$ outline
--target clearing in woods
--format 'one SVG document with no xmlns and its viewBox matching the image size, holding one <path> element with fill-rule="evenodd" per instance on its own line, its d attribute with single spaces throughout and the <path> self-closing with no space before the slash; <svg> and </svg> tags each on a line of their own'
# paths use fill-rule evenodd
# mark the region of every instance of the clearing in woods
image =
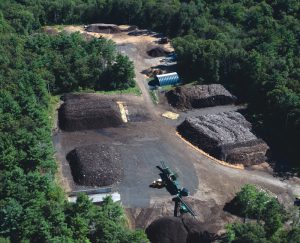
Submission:
<svg viewBox="0 0 300 243">
<path fill-rule="evenodd" d="M 224 225 L 232 220 L 233 216 L 223 211 L 224 204 L 231 200 L 240 187 L 246 183 L 256 184 L 269 190 L 277 195 L 280 201 L 288 206 L 292 204 L 293 194 L 300 194 L 299 181 L 295 178 L 284 181 L 274 177 L 271 172 L 259 170 L 242 170 L 228 167 L 223 165 L 189 145 L 176 134 L 176 128 L 186 116 L 236 110 L 240 108 L 233 105 L 207 108 L 185 112 L 180 112 L 172 109 L 161 96 L 159 105 L 154 105 L 149 94 L 148 83 L 148 77 L 143 74 L 145 70 L 165 63 L 164 58 L 152 58 L 146 53 L 149 49 L 158 45 L 159 35 L 148 31 L 141 31 L 134 35 L 124 32 L 113 34 L 85 33 L 89 35 L 111 39 L 115 42 L 119 51 L 129 57 L 134 63 L 137 83 L 142 93 L 142 96 L 126 95 L 110 95 L 114 100 L 126 108 L 127 112 L 128 122 L 120 126 L 100 129 L 69 132 L 58 130 L 54 135 L 57 159 L 60 163 L 65 190 L 75 190 L 87 188 L 83 186 L 79 186 L 74 183 L 66 156 L 70 151 L 77 147 L 93 144 L 109 144 L 115 147 L 121 156 L 124 176 L 120 183 L 116 184 L 115 188 L 121 195 L 121 200 L 131 220 L 132 226 L 145 227 L 158 216 L 173 215 L 173 206 L 170 195 L 164 190 L 156 190 L 149 188 L 149 184 L 158 177 L 158 171 L 155 167 L 161 160 L 166 162 L 178 175 L 182 185 L 191 190 L 191 196 L 188 201 L 198 215 L 198 220 L 206 224 L 208 229 L 213 232 L 220 230 Z M 180 116 L 177 120 L 167 119 L 161 115 L 168 111 L 178 112 Z M 65 26 L 64 30 L 68 32 L 78 31 L 84 33 L 83 27 L 73 26 Z M 161 45 L 165 50 L 172 51 L 170 44 Z"/>
</svg>

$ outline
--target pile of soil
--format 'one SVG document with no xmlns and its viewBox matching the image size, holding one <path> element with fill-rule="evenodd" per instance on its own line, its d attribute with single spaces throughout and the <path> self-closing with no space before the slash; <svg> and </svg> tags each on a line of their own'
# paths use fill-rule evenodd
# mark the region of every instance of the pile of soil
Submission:
<svg viewBox="0 0 300 243">
<path fill-rule="evenodd" d="M 108 127 L 115 127 L 121 125 L 122 123 L 121 115 L 118 106 L 115 101 L 110 98 L 91 94 L 70 94 L 64 96 L 65 102 L 61 106 L 58 112 L 59 121 L 59 125 L 61 129 L 68 131 L 85 130 L 92 129 L 96 129 Z"/>
<path fill-rule="evenodd" d="M 205 85 L 185 86 L 176 87 L 176 88 L 166 93 L 167 98 L 169 103 L 173 106 L 180 109 L 184 109 L 199 108 L 215 106 L 232 104 L 236 101 L 236 97 L 231 94 L 220 84 L 213 84 L 209 85 Z"/>
<path fill-rule="evenodd" d="M 166 71 L 158 68 L 151 68 L 144 70 L 143 73 L 144 74 L 148 76 L 150 78 L 157 76 L 155 75 L 160 75 L 166 73 Z"/>
<path fill-rule="evenodd" d="M 159 57 L 166 56 L 170 54 L 170 52 L 161 47 L 156 47 L 154 48 L 153 48 L 148 51 L 147 52 L 148 55 L 152 57 Z"/>
<path fill-rule="evenodd" d="M 89 25 L 84 29 L 89 32 L 102 33 L 108 34 L 115 33 L 119 33 L 123 31 L 116 25 L 112 24 L 107 24 L 99 23 L 97 24 L 93 24 Z"/>
<path fill-rule="evenodd" d="M 196 117 L 192 117 L 186 118 L 184 122 L 178 126 L 177 130 L 181 135 L 193 144 L 216 158 L 235 164 L 243 164 L 246 166 L 262 163 L 266 160 L 266 153 L 269 148 L 265 142 L 254 135 L 251 130 L 251 125 L 240 113 L 231 111 L 232 112 L 226 112 L 215 114 L 207 114 Z"/>
<path fill-rule="evenodd" d="M 129 32 L 128 35 L 131 36 L 146 36 L 150 35 L 150 36 L 156 33 L 145 29 L 144 30 L 136 29 L 134 30 Z"/>
<path fill-rule="evenodd" d="M 188 217 L 181 218 L 177 217 L 161 217 L 152 222 L 146 229 L 146 233 L 149 240 L 153 243 L 163 243 L 167 242 L 172 243 L 202 243 L 213 242 L 216 237 L 206 231 L 204 231 L 202 226 L 199 222 L 192 218 Z"/>
<path fill-rule="evenodd" d="M 134 25 L 130 25 L 132 26 L 128 26 L 128 28 L 124 29 L 122 29 L 122 32 L 126 32 L 135 31 L 139 28 L 138 27 Z"/>
<path fill-rule="evenodd" d="M 166 37 L 162 37 L 161 39 L 160 37 L 159 44 L 165 44 L 169 43 L 169 39 Z"/>
<path fill-rule="evenodd" d="M 122 176 L 122 168 L 119 154 L 113 146 L 94 144 L 75 148 L 67 156 L 67 160 L 69 161 L 74 181 L 79 185 L 92 186 L 109 186 L 120 181 Z"/>
</svg>

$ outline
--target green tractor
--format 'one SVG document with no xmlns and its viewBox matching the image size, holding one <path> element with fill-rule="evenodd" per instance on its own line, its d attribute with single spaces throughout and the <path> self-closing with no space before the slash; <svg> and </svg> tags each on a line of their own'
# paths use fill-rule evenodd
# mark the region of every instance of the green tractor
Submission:
<svg viewBox="0 0 300 243">
<path fill-rule="evenodd" d="M 164 188 L 173 196 L 172 201 L 176 202 L 175 203 L 174 212 L 174 216 L 177 217 L 182 215 L 186 213 L 190 213 L 194 218 L 196 215 L 189 205 L 181 198 L 189 196 L 189 192 L 187 188 L 181 187 L 177 179 L 178 178 L 176 174 L 171 171 L 165 164 L 162 160 L 161 162 L 161 166 L 156 166 L 160 171 L 159 175 L 160 179 L 153 181 L 153 183 L 149 186 L 152 188 L 160 189 Z"/>
</svg>

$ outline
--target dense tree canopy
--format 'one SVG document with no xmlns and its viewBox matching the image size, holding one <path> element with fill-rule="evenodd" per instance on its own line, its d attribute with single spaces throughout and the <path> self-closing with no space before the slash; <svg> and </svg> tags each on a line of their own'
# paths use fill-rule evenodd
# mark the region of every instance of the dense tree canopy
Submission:
<svg viewBox="0 0 300 243">
<path fill-rule="evenodd" d="M 140 231 L 132 231 L 128 229 L 123 210 L 120 205 L 107 198 L 101 207 L 93 205 L 85 195 L 81 195 L 75 204 L 68 203 L 65 199 L 65 195 L 56 183 L 56 165 L 51 135 L 51 103 L 52 95 L 71 91 L 125 89 L 135 85 L 134 80 L 133 64 L 128 58 L 117 53 L 113 43 L 103 39 L 95 39 L 87 41 L 78 33 L 70 35 L 66 33 L 52 36 L 43 33 L 35 32 L 45 21 L 47 14 L 44 8 L 48 3 L 21 1 L 13 3 L 9 1 L 1 1 L 0 6 L 0 133 L 0 242 L 117 242 L 147 242 L 145 234 Z M 73 1 L 68 2 L 73 5 Z"/>
<path fill-rule="evenodd" d="M 29 68 L 42 76 L 47 82 L 50 93 L 58 93 L 82 90 L 86 89 L 99 90 L 124 89 L 135 86 L 134 77 L 134 68 L 132 63 L 127 57 L 116 53 L 114 44 L 110 41 L 103 39 L 93 39 L 87 42 L 81 35 L 77 33 L 69 35 L 63 33 L 58 35 L 52 36 L 45 34 L 36 34 L 25 39 L 24 50 L 25 62 L 29 64 Z"/>
<path fill-rule="evenodd" d="M 284 209 L 277 199 L 271 196 L 266 192 L 252 185 L 246 185 L 242 187 L 241 191 L 236 194 L 236 196 L 231 203 L 235 210 L 236 214 L 243 217 L 248 220 L 248 222 L 243 224 L 241 223 L 235 223 L 227 225 L 227 233 L 224 242 L 245 243 L 243 242 L 255 243 L 288 242 L 300 242 L 299 227 L 299 222 L 295 221 L 294 224 L 287 229 L 284 227 L 284 223 L 289 219 L 288 213 Z M 249 222 L 250 218 L 252 222 Z"/>
</svg>

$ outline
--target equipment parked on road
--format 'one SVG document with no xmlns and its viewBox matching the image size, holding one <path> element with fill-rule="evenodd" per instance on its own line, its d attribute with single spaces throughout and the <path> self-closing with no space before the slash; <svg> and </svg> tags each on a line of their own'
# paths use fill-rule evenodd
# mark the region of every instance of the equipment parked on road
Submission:
<svg viewBox="0 0 300 243">
<path fill-rule="evenodd" d="M 165 187 L 168 192 L 173 196 L 175 195 L 175 197 L 171 200 L 175 202 L 174 212 L 174 216 L 177 217 L 177 216 L 181 216 L 186 213 L 190 213 L 191 215 L 195 217 L 196 215 L 189 205 L 185 202 L 183 201 L 182 197 L 186 197 L 190 194 L 189 193 L 188 189 L 184 188 L 181 188 L 179 183 L 177 179 L 177 175 L 170 170 L 169 167 L 168 168 L 162 160 L 161 162 L 161 166 L 156 166 L 161 172 L 159 174 L 161 178 L 157 180 L 153 181 L 153 182 L 150 186 L 150 187 L 158 189 L 164 188 Z"/>
</svg>

